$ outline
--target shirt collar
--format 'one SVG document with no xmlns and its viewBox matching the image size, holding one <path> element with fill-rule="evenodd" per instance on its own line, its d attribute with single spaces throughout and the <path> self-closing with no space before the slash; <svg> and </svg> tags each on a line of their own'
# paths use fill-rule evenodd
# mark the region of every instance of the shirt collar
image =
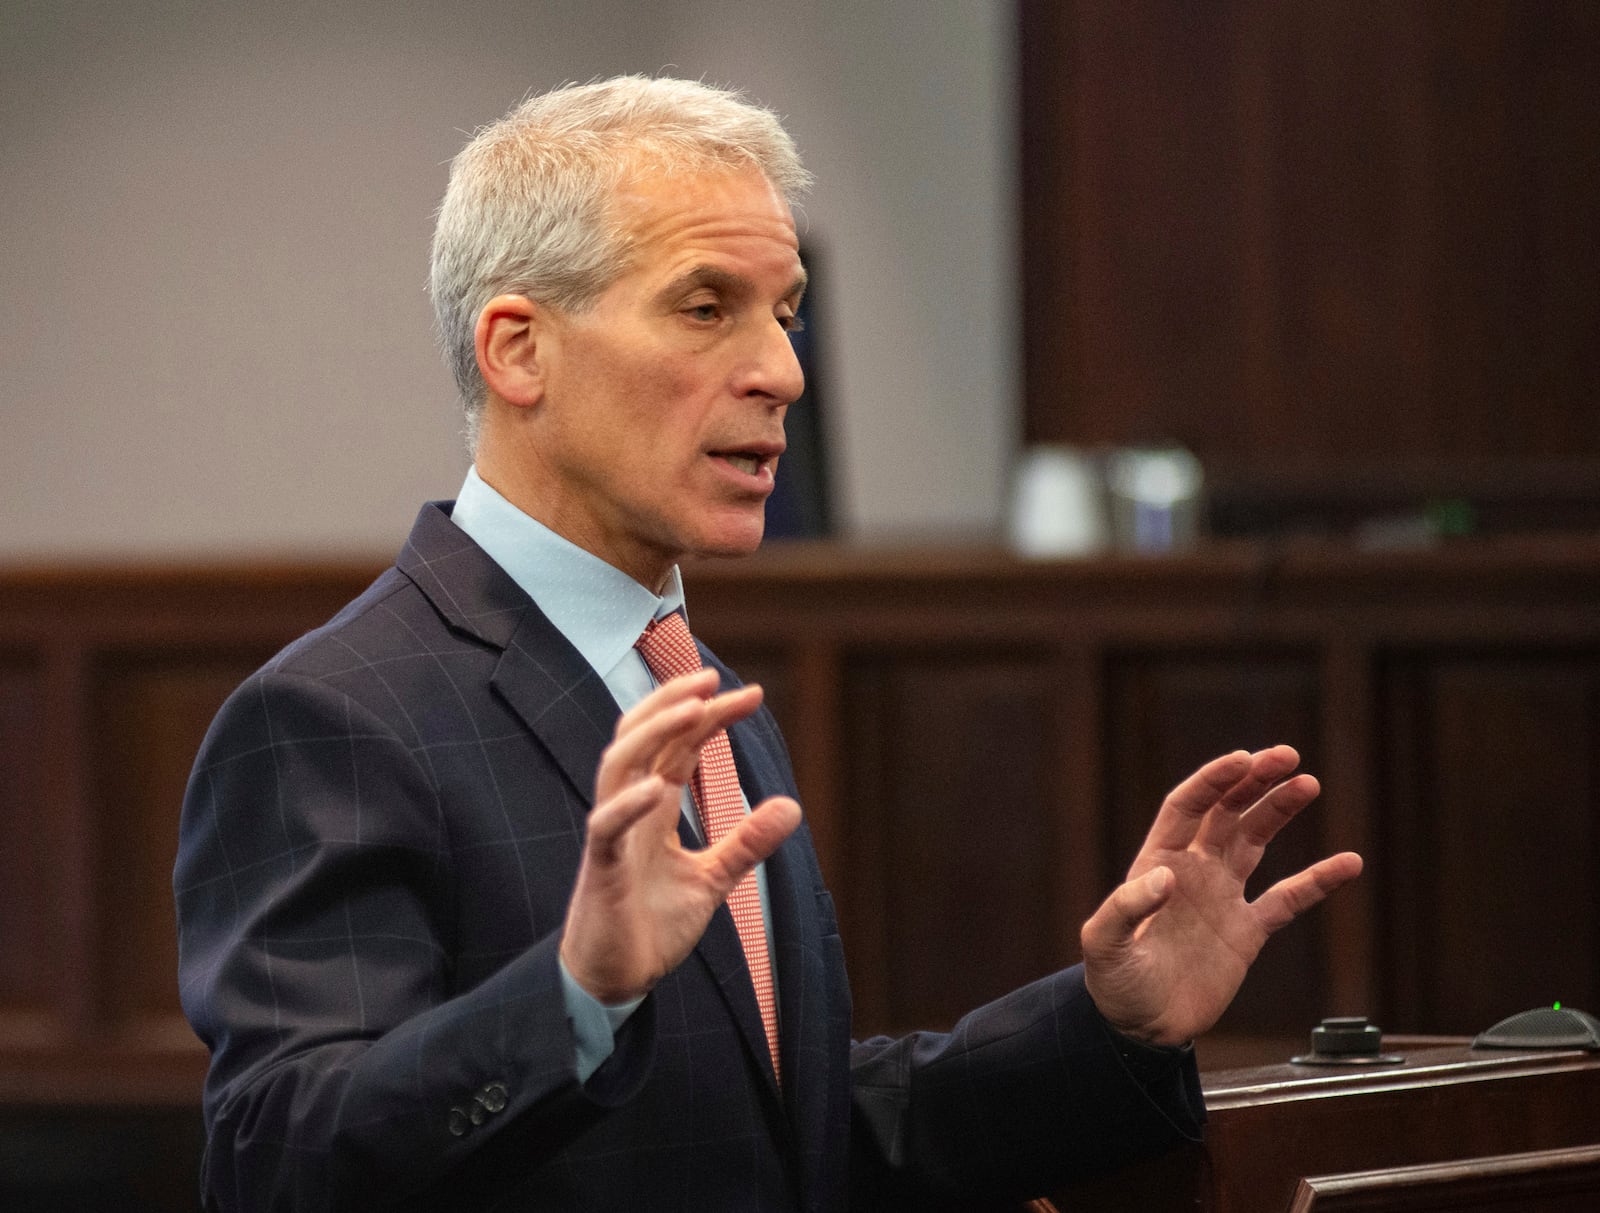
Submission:
<svg viewBox="0 0 1600 1213">
<path fill-rule="evenodd" d="M 451 515 L 452 521 L 480 546 L 527 594 L 602 678 L 629 654 L 648 622 L 685 607 L 679 568 L 672 567 L 663 594 L 657 595 L 620 570 L 569 541 L 517 508 L 479 477 L 474 466 L 468 471 Z"/>
</svg>

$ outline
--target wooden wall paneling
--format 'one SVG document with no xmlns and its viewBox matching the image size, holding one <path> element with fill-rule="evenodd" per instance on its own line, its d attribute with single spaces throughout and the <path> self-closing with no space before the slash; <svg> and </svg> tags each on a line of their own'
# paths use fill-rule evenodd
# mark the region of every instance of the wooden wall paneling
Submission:
<svg viewBox="0 0 1600 1213">
<path fill-rule="evenodd" d="M 794 673 L 786 654 L 772 646 L 720 645 L 706 640 L 715 653 L 746 684 L 758 683 L 762 686 L 765 705 L 771 710 L 786 734 L 797 724 Z"/>
<path fill-rule="evenodd" d="M 1476 1033 L 1508 1014 L 1559 999 L 1581 1007 L 1600 1004 L 1600 833 L 1595 822 L 1600 791 L 1600 663 L 1594 650 L 1536 652 L 1409 652 L 1391 661 L 1385 693 L 1401 744 L 1384 793 L 1387 811 L 1383 847 L 1390 856 L 1386 891 L 1389 935 L 1386 968 L 1402 1027 L 1420 1024 L 1446 1032 Z"/>
<path fill-rule="evenodd" d="M 1230 407 L 1242 397 L 1240 294 L 1232 284 L 1240 248 L 1229 218 L 1238 211 L 1233 172 L 1236 122 L 1231 117 L 1231 32 L 1225 10 L 1212 6 L 1023 3 L 1024 274 L 1027 298 L 1026 363 L 1029 388 L 1028 438 L 1086 444 L 1175 440 L 1204 448 L 1207 436 L 1225 448 L 1235 442 L 1240 418 Z"/>
<path fill-rule="evenodd" d="M 1600 126 L 1600 92 L 1592 84 L 1600 70 L 1600 10 L 1582 0 L 1555 4 L 1542 22 L 1524 24 L 1524 36 L 1539 39 L 1538 67 L 1525 76 L 1530 95 L 1527 113 L 1533 128 L 1524 162 L 1539 182 L 1530 218 L 1533 276 L 1530 290 L 1516 301 L 1516 311 L 1534 340 L 1533 356 L 1512 372 L 1520 392 L 1516 409 L 1500 411 L 1503 426 L 1516 410 L 1537 414 L 1540 448 L 1559 451 L 1600 449 L 1600 417 L 1592 407 L 1551 409 L 1538 402 L 1564 399 L 1571 384 L 1588 384 L 1590 389 L 1600 375 L 1600 316 L 1593 305 L 1600 287 L 1600 146 L 1592 135 Z M 1529 295 L 1541 304 L 1535 317 L 1528 315 L 1524 304 Z"/>
<path fill-rule="evenodd" d="M 1054 690 L 1050 718 L 1055 732 L 1050 751 L 1058 756 L 1050 773 L 1058 787 L 1052 812 L 1059 845 L 1056 857 L 1057 905 L 1056 948 L 1062 964 L 1081 960 L 1080 927 L 1120 879 L 1121 871 L 1108 861 L 1110 850 L 1102 807 L 1106 796 L 1104 666 L 1098 646 L 1080 641 L 1063 645 L 1056 653 L 1050 678 Z"/>
<path fill-rule="evenodd" d="M 1439 1004 L 1431 1019 L 1443 1031 L 1482 1029 L 1507 1014 L 1559 998 L 1582 1007 L 1600 1005 L 1600 837 L 1596 826 L 1599 801 L 1596 655 L 1592 653 L 1501 656 L 1441 663 L 1431 680 L 1437 697 L 1436 836 L 1441 878 L 1470 893 L 1452 897 L 1450 912 L 1439 912 Z M 1492 982 L 1482 970 L 1485 949 L 1497 957 Z"/>
<path fill-rule="evenodd" d="M 842 731 L 842 657 L 838 645 L 827 638 L 798 640 L 792 651 L 795 708 L 791 727 L 784 727 L 806 816 L 825 880 L 833 887 L 845 874 L 842 833 L 843 791 L 841 771 L 848 742 Z"/>
<path fill-rule="evenodd" d="M 88 696 L 85 650 L 71 639 L 44 649 L 45 700 L 42 706 L 44 792 L 40 803 L 50 825 L 58 868 L 58 899 L 55 910 L 60 950 L 54 959 L 59 979 L 57 998 L 64 1043 L 76 1045 L 89 1038 L 94 1026 L 96 1009 L 93 939 L 95 934 L 97 899 L 92 873 L 99 847 L 90 806 L 86 757 L 92 744 L 85 713 Z"/>
<path fill-rule="evenodd" d="M 1600 124 L 1600 14 L 1581 0 L 1532 5 L 1502 0 L 1469 5 L 1279 4 L 1250 0 L 1213 5 L 1022 0 L 1019 5 L 1025 432 L 1027 440 L 1121 445 L 1173 438 L 1194 448 L 1223 482 L 1325 491 L 1356 472 L 1402 472 L 1415 506 L 1470 473 L 1557 461 L 1592 468 L 1600 454 L 1600 422 L 1590 400 L 1600 369 L 1600 159 L 1592 133 Z"/>
<path fill-rule="evenodd" d="M 1461 1038 L 1396 1037 L 1387 1042 L 1403 1065 L 1336 1069 L 1297 1067 L 1282 1061 L 1242 1069 L 1202 1071 L 1208 1118 L 1205 1144 L 1177 1150 L 1111 1175 L 1049 1194 L 1056 1208 L 1104 1213 L 1284 1213 L 1305 1177 L 1349 1177 L 1358 1191 L 1375 1170 L 1433 1166 L 1435 1177 L 1449 1179 L 1482 1162 L 1491 1172 L 1506 1155 L 1572 1149 L 1594 1151 L 1600 1134 L 1600 1057 L 1580 1051 L 1475 1052 Z M 1451 1198 L 1421 1207 L 1455 1211 L 1485 1207 L 1474 1202 L 1486 1189 L 1446 1188 Z M 1370 1210 L 1395 1208 L 1371 1191 Z M 1559 1171 L 1576 1159 L 1551 1158 L 1548 1170 Z M 1401 1181 L 1389 1190 L 1422 1194 Z M 1524 1191 L 1549 1191 L 1541 1182 Z"/>
<path fill-rule="evenodd" d="M 1274 243 L 1280 321 L 1273 340 L 1294 406 L 1277 427 L 1251 427 L 1251 452 L 1330 467 L 1428 453 L 1439 437 L 1429 405 L 1426 251 L 1428 150 L 1421 63 L 1425 48 L 1416 7 L 1393 5 L 1310 5 L 1293 10 L 1264 5 L 1258 16 L 1273 22 L 1279 34 L 1272 71 L 1273 210 L 1261 234 Z"/>
<path fill-rule="evenodd" d="M 892 694 L 890 661 L 845 654 L 842 708 L 844 735 L 850 739 L 844 756 L 838 835 L 844 858 L 841 877 L 832 887 L 852 992 L 855 1034 L 861 1037 L 890 1032 L 893 1025 L 890 954 L 896 942 L 891 910 L 890 833 L 885 809 L 899 790 L 894 780 L 899 725 L 898 706 Z"/>
<path fill-rule="evenodd" d="M 1600 422 L 1583 401 L 1600 370 L 1600 322 L 1593 303 L 1600 281 L 1600 162 L 1593 135 L 1600 120 L 1600 100 L 1592 83 L 1600 69 L 1600 14 L 1581 0 L 1532 6 L 1510 3 L 1430 6 L 1425 11 L 1435 52 L 1431 73 L 1434 183 L 1429 324 L 1438 336 L 1432 370 L 1436 407 L 1451 401 L 1450 427 L 1436 436 L 1451 449 L 1478 454 L 1558 456 L 1600 449 Z"/>
<path fill-rule="evenodd" d="M 884 1019 L 858 1025 L 858 1031 L 950 1026 L 961 1014 L 1060 965 L 1054 900 L 1059 882 L 1055 784 L 1059 762 L 1052 743 L 1051 666 L 1039 653 L 905 651 L 846 671 L 851 715 L 873 739 L 874 752 L 851 779 L 850 823 L 871 834 L 853 871 L 852 910 L 873 899 L 882 907 L 879 939 L 867 962 L 885 976 L 861 1010 Z M 875 978 L 862 974 L 868 990 Z"/>
<path fill-rule="evenodd" d="M 1424 1030 L 1425 985 L 1432 976 L 1433 917 L 1428 911 L 1443 893 L 1436 880 L 1434 865 L 1425 861 L 1432 837 L 1430 788 L 1434 755 L 1430 744 L 1432 703 L 1426 689 L 1423 664 L 1413 651 L 1384 652 L 1380 660 L 1380 728 L 1384 741 L 1376 774 L 1374 844 L 1363 878 L 1375 884 L 1380 899 L 1377 979 L 1380 985 L 1379 1022 L 1387 1030 L 1407 1032 Z"/>
<path fill-rule="evenodd" d="M 1456 1162 L 1303 1178 L 1289 1207 L 1289 1213 L 1451 1213 L 1465 1209 L 1488 1213 L 1591 1213 L 1600 1203 L 1600 1145 L 1462 1160 Z"/>
<path fill-rule="evenodd" d="M 1306 1028 L 1324 1013 L 1370 1013 L 1388 1030 L 1476 1030 L 1520 1002 L 1600 1003 L 1595 754 L 1600 715 L 1600 549 L 1593 538 L 1565 537 L 1385 554 L 1317 544 L 1220 544 L 1166 558 L 1024 563 L 993 551 L 778 550 L 734 568 L 695 571 L 695 627 L 740 673 L 764 682 L 791 744 L 804 805 L 838 904 L 863 1032 L 945 1023 L 983 998 L 1076 958 L 1078 925 L 1127 867 L 1164 793 L 1203 759 L 1239 745 L 1293 742 L 1325 784 L 1324 800 L 1271 854 L 1276 873 L 1350 845 L 1372 865 L 1362 883 L 1271 942 L 1232 1015 L 1201 1049 L 1267 1038 L 1303 1045 Z M 41 1103 L 193 1100 L 202 1059 L 176 1017 L 167 884 L 182 781 L 215 703 L 258 661 L 364 587 L 371 570 L 269 568 L 254 572 L 120 570 L 0 577 L 0 806 L 6 813 L 0 953 L 21 958 L 0 972 L 0 1097 Z M 31 806 L 32 838 L 10 820 Z"/>
<path fill-rule="evenodd" d="M 1377 723 L 1375 706 L 1374 643 L 1371 637 L 1343 626 L 1331 630 L 1322 652 L 1320 726 L 1325 748 L 1322 768 L 1316 772 L 1323 783 L 1323 793 L 1314 808 L 1320 855 L 1355 850 L 1369 865 L 1374 857 L 1373 787 L 1376 769 Z M 1370 873 L 1320 908 L 1301 928 L 1316 931 L 1327 959 L 1327 1006 L 1332 1014 L 1365 1015 L 1378 1021 L 1380 990 L 1376 979 L 1378 916 L 1376 885 Z"/>
<path fill-rule="evenodd" d="M 7 705 L 23 704 L 28 714 L 1 742 L 11 794 L 26 797 L 27 829 L 7 820 L 8 859 L 30 867 L 5 889 L 4 919 L 17 914 L 33 933 L 11 975 L 49 974 L 48 1002 L 23 1020 L 0 1011 L 0 1100 L 37 1105 L 194 1105 L 204 1068 L 204 1052 L 178 1013 L 170 879 L 183 787 L 201 735 L 226 693 L 276 648 L 327 617 L 370 579 L 372 569 L 332 566 L 176 570 L 133 567 L 13 570 L 0 580 L 0 664 Z"/>
<path fill-rule="evenodd" d="M 1146 649 L 1119 649 L 1109 661 L 1108 794 L 1105 809 L 1116 864 L 1126 870 L 1167 792 L 1206 760 L 1235 749 L 1289 743 L 1301 753 L 1302 769 L 1319 772 L 1324 754 L 1318 664 L 1315 652 L 1225 651 L 1202 653 Z M 1215 1028 L 1222 1035 L 1301 1037 L 1323 1016 L 1334 1013 L 1322 934 L 1314 920 L 1295 924 L 1268 943 L 1231 1008 Z M 1246 888 L 1250 897 L 1321 856 L 1322 831 L 1304 817 L 1284 830 Z"/>
<path fill-rule="evenodd" d="M 43 712 L 45 698 L 44 669 L 37 655 L 22 651 L 0 652 L 0 888 L 4 895 L 4 909 L 0 913 L 0 1051 L 27 1050 L 61 1043 L 65 1028 L 58 1004 L 63 979 L 59 966 L 69 943 L 59 917 L 61 865 L 47 795 L 48 767 L 37 760 L 46 751 Z"/>
<path fill-rule="evenodd" d="M 177 952 L 171 882 L 181 808 L 193 760 L 206 731 L 225 698 L 270 655 L 270 650 L 195 649 L 180 640 L 165 645 L 109 649 L 98 654 L 90 678 L 94 744 L 92 754 L 94 833 L 100 844 L 95 865 L 97 897 L 96 961 L 97 1033 L 102 1041 L 137 1052 L 199 1053 L 202 1049 L 182 1015 L 176 992 Z"/>
<path fill-rule="evenodd" d="M 1285 307 L 1280 255 L 1274 240 L 1277 184 L 1274 174 L 1277 151 L 1275 120 L 1278 104 L 1273 67 L 1278 53 L 1279 29 L 1270 16 L 1256 12 L 1256 4 L 1236 8 L 1235 47 L 1231 84 L 1231 106 L 1237 122 L 1234 157 L 1237 240 L 1235 245 L 1240 333 L 1243 354 L 1239 375 L 1240 394 L 1227 410 L 1253 431 L 1295 425 L 1296 416 L 1278 333 Z"/>
</svg>

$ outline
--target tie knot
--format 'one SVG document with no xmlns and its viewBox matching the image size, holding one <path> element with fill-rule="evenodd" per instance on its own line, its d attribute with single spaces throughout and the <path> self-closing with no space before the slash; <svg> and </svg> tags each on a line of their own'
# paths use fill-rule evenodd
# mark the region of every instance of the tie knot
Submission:
<svg viewBox="0 0 1600 1213">
<path fill-rule="evenodd" d="M 636 645 L 652 674 L 658 682 L 700 670 L 702 665 L 699 653 L 681 612 L 674 612 L 664 618 L 650 621 Z"/>
</svg>

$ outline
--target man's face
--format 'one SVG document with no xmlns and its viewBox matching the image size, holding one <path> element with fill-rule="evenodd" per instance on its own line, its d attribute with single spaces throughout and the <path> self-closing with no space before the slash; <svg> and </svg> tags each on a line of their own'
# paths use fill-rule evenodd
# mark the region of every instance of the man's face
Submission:
<svg viewBox="0 0 1600 1213">
<path fill-rule="evenodd" d="M 803 376 L 788 335 L 804 284 L 793 217 L 782 198 L 754 168 L 703 174 L 653 175 L 624 189 L 617 205 L 633 237 L 631 267 L 582 315 L 555 314 L 540 340 L 546 389 L 527 453 L 536 517 L 654 590 L 676 560 L 687 554 L 732 555 L 753 552 L 763 535 L 765 502 L 773 487 L 787 406 L 802 392 Z"/>
</svg>

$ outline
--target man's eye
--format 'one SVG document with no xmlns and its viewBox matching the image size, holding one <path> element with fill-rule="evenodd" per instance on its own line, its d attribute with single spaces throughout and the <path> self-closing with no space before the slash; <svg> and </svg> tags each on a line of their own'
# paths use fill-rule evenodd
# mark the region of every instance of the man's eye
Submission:
<svg viewBox="0 0 1600 1213">
<path fill-rule="evenodd" d="M 705 303 L 689 307 L 686 312 L 694 320 L 705 322 L 715 321 L 720 315 L 720 308 L 718 304 L 712 303 Z"/>
<path fill-rule="evenodd" d="M 805 327 L 804 319 L 792 314 L 778 317 L 780 324 L 788 333 L 798 333 L 804 331 Z"/>
</svg>

